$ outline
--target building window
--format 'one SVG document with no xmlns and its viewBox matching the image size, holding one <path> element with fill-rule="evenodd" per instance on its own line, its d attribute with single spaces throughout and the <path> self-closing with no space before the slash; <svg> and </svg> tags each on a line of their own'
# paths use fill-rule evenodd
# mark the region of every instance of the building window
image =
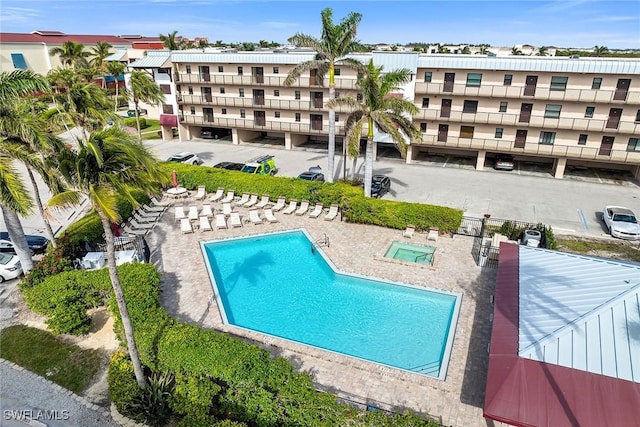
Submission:
<svg viewBox="0 0 640 427">
<path fill-rule="evenodd" d="M 160 88 L 163 94 L 171 94 L 171 87 L 170 85 L 160 84 Z"/>
<path fill-rule="evenodd" d="M 240 117 L 242 118 L 246 118 L 246 111 L 243 109 L 241 109 L 240 112 Z"/>
<path fill-rule="evenodd" d="M 467 75 L 467 79 L 466 86 L 469 87 L 481 87 L 482 75 L 481 73 L 468 73 Z"/>
<path fill-rule="evenodd" d="M 299 113 L 295 113 L 295 120 L 296 122 L 300 122 L 301 120 L 301 114 Z"/>
<path fill-rule="evenodd" d="M 550 90 L 563 91 L 567 90 L 566 89 L 567 84 L 568 80 L 568 77 L 560 76 L 553 76 L 551 79 Z"/>
<path fill-rule="evenodd" d="M 190 108 L 190 113 L 191 115 L 195 115 L 195 108 L 196 107 L 192 106 Z"/>
<path fill-rule="evenodd" d="M 640 152 L 640 138 L 630 138 L 629 141 L 627 148 L 627 152 L 628 151 Z"/>
<path fill-rule="evenodd" d="M 547 132 L 543 131 L 540 133 L 539 144 L 552 145 L 554 144 L 556 132 Z"/>
<path fill-rule="evenodd" d="M 280 118 L 281 114 L 279 111 L 275 111 L 277 112 L 274 112 L 274 117 L 276 118 Z"/>
<path fill-rule="evenodd" d="M 273 73 L 275 74 L 279 74 L 279 67 L 275 66 L 273 68 Z"/>
<path fill-rule="evenodd" d="M 295 98 L 296 100 L 300 100 L 301 98 L 301 92 L 298 90 L 296 90 L 295 93 Z"/>
<path fill-rule="evenodd" d="M 335 114 L 335 122 L 339 122 L 339 115 L 337 114 Z"/>
<path fill-rule="evenodd" d="M 640 109 L 639 109 L 636 114 L 635 121 L 635 123 L 640 123 Z"/>
<path fill-rule="evenodd" d="M 593 118 L 595 110 L 595 107 L 593 106 L 587 106 L 585 112 L 585 118 Z"/>
<path fill-rule="evenodd" d="M 186 71 L 187 74 L 191 74 L 191 67 L 190 65 L 186 65 L 185 67 Z"/>
<path fill-rule="evenodd" d="M 363 96 L 362 93 L 357 93 L 356 98 L 357 101 L 361 102 L 363 100 Z"/>
<path fill-rule="evenodd" d="M 239 88 L 239 97 L 244 97 L 245 95 L 245 93 L 244 88 Z"/>
<path fill-rule="evenodd" d="M 473 138 L 474 131 L 474 127 L 472 126 L 461 126 L 460 131 L 460 138 Z"/>
<path fill-rule="evenodd" d="M 501 103 L 500 101 L 499 112 L 507 112 L 508 102 L 504 101 L 502 101 Z"/>
<path fill-rule="evenodd" d="M 428 108 L 429 106 L 429 98 L 422 98 L 422 108 Z"/>
<path fill-rule="evenodd" d="M 431 82 L 432 80 L 432 72 L 428 71 L 427 71 L 425 72 L 424 73 L 424 82 Z"/>
<path fill-rule="evenodd" d="M 503 128 L 496 128 L 495 131 L 495 138 L 497 138 L 499 139 L 503 137 Z"/>
<path fill-rule="evenodd" d="M 224 71 L 224 67 L 222 66 L 218 66 L 218 71 L 219 73 L 223 73 Z"/>
<path fill-rule="evenodd" d="M 420 125 L 420 131 L 424 133 L 427 131 L 427 123 L 423 122 L 421 122 Z"/>
<path fill-rule="evenodd" d="M 561 105 L 551 104 L 547 104 L 546 107 L 544 115 L 545 118 L 559 118 L 560 116 L 562 106 Z"/>
<path fill-rule="evenodd" d="M 334 68 L 334 76 L 339 76 L 341 75 L 341 71 L 340 68 Z"/>
<path fill-rule="evenodd" d="M 221 110 L 221 114 L 225 115 L 227 114 L 227 110 L 226 108 L 222 108 Z"/>
<path fill-rule="evenodd" d="M 588 136 L 587 134 L 580 134 L 579 137 L 578 141 L 578 145 L 586 145 Z"/>
<path fill-rule="evenodd" d="M 188 94 L 193 95 L 193 86 L 188 86 Z"/>
<path fill-rule="evenodd" d="M 173 105 L 167 104 L 163 104 L 162 106 L 163 114 L 174 114 L 174 112 Z"/>
<path fill-rule="evenodd" d="M 274 90 L 274 97 L 279 97 L 280 95 L 280 94 L 279 90 L 275 89 L 277 90 Z"/>
<path fill-rule="evenodd" d="M 477 113 L 478 101 L 466 100 L 464 102 L 463 109 L 463 113 Z"/>
<path fill-rule="evenodd" d="M 595 77 L 594 79 L 593 77 L 592 88 L 593 89 L 599 89 L 601 88 L 602 78 L 600 77 Z"/>
<path fill-rule="evenodd" d="M 503 84 L 506 86 L 511 86 L 512 82 L 513 76 L 512 74 L 505 74 L 504 76 L 504 80 Z"/>
<path fill-rule="evenodd" d="M 220 87 L 219 90 L 221 94 L 225 94 L 225 89 L 224 87 Z"/>
<path fill-rule="evenodd" d="M 238 75 L 243 75 L 243 68 L 242 66 L 239 66 L 237 67 Z"/>
</svg>

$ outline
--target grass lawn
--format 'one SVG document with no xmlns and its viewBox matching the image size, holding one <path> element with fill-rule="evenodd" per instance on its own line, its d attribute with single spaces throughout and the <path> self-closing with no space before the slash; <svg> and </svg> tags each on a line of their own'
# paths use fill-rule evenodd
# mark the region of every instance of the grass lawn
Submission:
<svg viewBox="0 0 640 427">
<path fill-rule="evenodd" d="M 160 139 L 160 136 L 158 136 L 158 131 L 160 131 L 161 127 L 158 120 L 146 119 L 148 126 L 147 128 L 141 130 L 142 139 Z"/>
<path fill-rule="evenodd" d="M 101 356 L 99 350 L 92 350 L 82 349 L 78 346 L 66 344 L 62 342 L 49 332 L 21 325 L 16 325 L 4 329 L 0 333 L 0 357 L 10 361 L 48 379 L 57 384 L 76 393 L 81 393 L 90 383 L 99 369 L 101 362 Z"/>
<path fill-rule="evenodd" d="M 640 262 L 640 250 L 637 243 L 621 242 L 608 242 L 582 239 L 564 238 L 556 238 L 558 246 L 557 249 L 561 251 L 580 254 L 598 256 L 636 262 Z"/>
</svg>

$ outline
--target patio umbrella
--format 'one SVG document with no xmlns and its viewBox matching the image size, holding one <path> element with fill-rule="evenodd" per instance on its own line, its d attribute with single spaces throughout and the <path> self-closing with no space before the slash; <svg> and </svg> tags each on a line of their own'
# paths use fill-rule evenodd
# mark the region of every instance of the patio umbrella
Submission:
<svg viewBox="0 0 640 427">
<path fill-rule="evenodd" d="M 172 182 L 174 187 L 178 187 L 177 172 L 174 170 L 173 169 L 172 176 Z"/>
</svg>

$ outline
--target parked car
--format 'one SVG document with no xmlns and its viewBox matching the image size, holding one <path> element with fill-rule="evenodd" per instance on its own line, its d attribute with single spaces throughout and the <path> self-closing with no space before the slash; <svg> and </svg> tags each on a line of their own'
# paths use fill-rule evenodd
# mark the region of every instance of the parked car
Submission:
<svg viewBox="0 0 640 427">
<path fill-rule="evenodd" d="M 202 128 L 200 135 L 202 139 L 212 139 L 217 138 L 217 136 L 212 128 Z"/>
<path fill-rule="evenodd" d="M 142 109 L 138 108 L 138 116 L 145 116 L 149 113 L 148 112 L 146 109 Z M 131 109 L 127 111 L 127 115 L 129 118 L 134 117 L 136 116 L 135 112 L 137 111 L 135 109 Z"/>
<path fill-rule="evenodd" d="M 275 175 L 278 170 L 276 166 L 275 161 L 272 155 L 264 155 L 250 160 L 242 167 L 241 171 L 246 173 L 268 175 Z"/>
<path fill-rule="evenodd" d="M 4 253 L 0 253 L 0 283 L 12 279 L 19 277 L 23 272 L 19 259 L 16 255 Z"/>
<path fill-rule="evenodd" d="M 221 162 L 213 166 L 216 168 L 220 168 L 229 170 L 233 170 L 240 171 L 244 167 L 244 163 L 226 162 Z"/>
<path fill-rule="evenodd" d="M 506 154 L 498 154 L 494 159 L 494 169 L 510 171 L 514 169 L 515 163 L 513 156 Z"/>
<path fill-rule="evenodd" d="M 183 152 L 170 156 L 167 161 L 197 165 L 201 165 L 203 162 L 195 153 L 189 152 Z"/>
<path fill-rule="evenodd" d="M 391 184 L 390 177 L 383 175 L 375 175 L 372 177 L 371 190 L 371 196 L 379 198 L 385 194 L 390 191 Z"/>
<path fill-rule="evenodd" d="M 46 237 L 38 235 L 25 235 L 29 249 L 35 254 L 39 254 L 44 253 L 49 243 L 49 241 Z M 10 241 L 9 233 L 5 231 L 6 232 L 0 232 L 0 240 Z"/>
<path fill-rule="evenodd" d="M 325 180 L 324 174 L 318 172 L 314 172 L 310 170 L 302 173 L 298 176 L 298 178 L 310 181 L 317 181 L 324 182 Z"/>
<path fill-rule="evenodd" d="M 603 211 L 602 218 L 611 236 L 623 239 L 634 240 L 640 239 L 640 225 L 634 213 L 628 208 L 617 206 L 606 206 Z"/>
</svg>

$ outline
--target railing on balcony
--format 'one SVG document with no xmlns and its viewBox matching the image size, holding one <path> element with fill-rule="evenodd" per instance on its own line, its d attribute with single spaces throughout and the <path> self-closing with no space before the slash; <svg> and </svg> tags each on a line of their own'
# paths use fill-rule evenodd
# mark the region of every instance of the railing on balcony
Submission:
<svg viewBox="0 0 640 427">
<path fill-rule="evenodd" d="M 267 121 L 258 123 L 252 119 L 248 119 L 222 118 L 218 116 L 212 117 L 197 115 L 188 115 L 184 114 L 180 116 L 180 122 L 184 124 L 190 124 L 228 128 L 249 129 L 266 130 L 278 132 L 291 132 L 300 133 L 323 134 L 328 133 L 328 123 L 326 120 L 322 122 L 322 129 L 313 129 L 313 125 L 310 123 L 275 121 Z M 336 126 L 336 135 L 344 134 L 344 126 Z"/>
<path fill-rule="evenodd" d="M 182 105 L 212 105 L 226 107 L 250 107 L 254 105 L 259 105 L 262 107 L 277 110 L 287 110 L 302 111 L 317 110 L 313 100 L 295 100 L 285 99 L 263 98 L 264 104 L 254 104 L 254 98 L 225 96 L 212 96 L 210 100 L 205 99 L 203 96 L 182 94 L 178 96 L 178 103 Z M 335 109 L 338 112 L 348 112 L 351 110 L 346 106 L 342 106 Z"/>
<path fill-rule="evenodd" d="M 221 85 L 269 86 L 280 87 L 284 87 L 284 81 L 287 75 L 277 76 L 263 76 L 262 82 L 256 81 L 255 76 L 247 75 L 209 74 L 205 75 L 195 74 L 179 73 L 179 81 L 182 83 L 201 83 Z M 354 76 L 353 78 L 335 78 L 335 88 L 345 90 L 351 89 L 356 90 L 356 80 Z M 311 83 L 310 77 L 300 77 L 289 86 L 296 88 L 308 88 L 312 87 L 317 88 L 320 86 Z M 325 78 L 322 87 L 328 88 L 328 78 Z"/>
</svg>

